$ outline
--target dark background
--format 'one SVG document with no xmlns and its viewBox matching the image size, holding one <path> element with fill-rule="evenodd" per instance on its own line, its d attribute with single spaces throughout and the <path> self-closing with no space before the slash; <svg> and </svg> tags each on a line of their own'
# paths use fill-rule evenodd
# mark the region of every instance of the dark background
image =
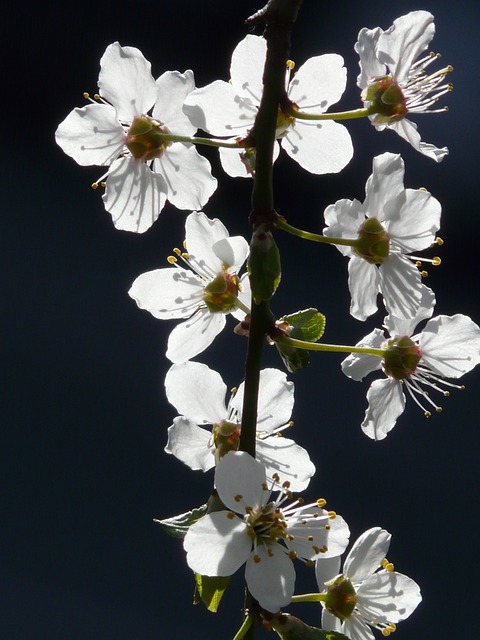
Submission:
<svg viewBox="0 0 480 640">
<path fill-rule="evenodd" d="M 203 503 L 210 489 L 212 476 L 193 472 L 163 452 L 167 429 L 176 413 L 163 396 L 166 338 L 174 323 L 158 321 L 138 308 L 126 294 L 136 275 L 165 265 L 165 258 L 183 239 L 185 214 L 168 205 L 153 228 L 142 236 L 115 231 L 98 193 L 88 187 L 102 169 L 79 167 L 54 144 L 54 129 L 74 106 L 83 106 L 82 91 L 95 92 L 100 56 L 111 41 L 138 47 L 151 62 L 155 78 L 166 70 L 193 68 L 198 87 L 228 75 L 231 50 L 247 32 L 242 20 L 260 7 L 260 1 L 227 2 L 223 0 L 146 3 L 67 1 L 55 7 L 12 4 L 2 17 L 2 221 L 0 234 L 2 410 L 0 609 L 0 637 L 6 640 L 152 640 L 162 638 L 232 638 L 241 620 L 241 573 L 236 577 L 217 616 L 191 605 L 193 584 L 181 546 L 151 522 Z M 318 470 L 306 496 L 322 496 L 349 521 L 353 539 L 368 527 L 379 525 L 394 533 L 389 559 L 420 583 L 424 599 L 416 614 L 396 631 L 399 639 L 469 637 L 475 624 L 477 594 L 479 379 L 473 375 L 465 376 L 466 389 L 444 402 L 444 413 L 426 420 L 412 402 L 386 441 L 372 443 L 360 430 L 368 384 L 349 381 L 340 371 L 338 355 L 324 354 L 296 376 L 295 439 L 308 448 Z M 434 12 L 438 32 L 432 45 L 454 69 L 455 91 L 446 98 L 451 113 L 418 117 L 423 139 L 451 149 L 441 166 L 418 154 L 391 132 L 377 133 L 366 120 L 351 123 L 355 157 L 340 176 L 312 177 L 283 155 L 274 169 L 277 210 L 306 229 L 321 230 L 323 209 L 338 198 L 362 198 L 373 155 L 387 151 L 401 152 L 407 164 L 406 186 L 428 188 L 444 205 L 442 267 L 433 270 L 428 281 L 437 294 L 437 313 L 464 313 L 480 320 L 478 296 L 479 76 L 477 3 L 470 2 L 385 3 L 305 0 L 294 32 L 292 56 L 299 65 L 310 56 L 333 51 L 344 56 L 349 73 L 348 89 L 338 108 L 359 107 L 355 82 L 358 68 L 353 46 L 360 27 L 389 26 L 396 17 L 419 7 Z M 301 244 L 298 239 L 278 237 L 284 257 L 284 282 L 272 304 L 277 315 L 314 305 L 327 315 L 326 342 L 354 343 L 383 320 L 381 313 L 364 325 L 349 317 L 345 259 L 334 249 Z M 225 177 L 214 152 L 209 153 L 214 172 L 222 183 L 204 210 L 211 217 L 220 217 L 233 234 L 248 235 L 250 182 Z M 197 359 L 219 370 L 230 388 L 241 381 L 245 342 L 226 331 Z M 311 623 L 318 624 L 321 610 L 314 604 L 290 609 Z M 299 591 L 314 589 L 313 576 L 299 568 Z M 266 349 L 265 365 L 281 367 L 274 351 Z"/>
</svg>

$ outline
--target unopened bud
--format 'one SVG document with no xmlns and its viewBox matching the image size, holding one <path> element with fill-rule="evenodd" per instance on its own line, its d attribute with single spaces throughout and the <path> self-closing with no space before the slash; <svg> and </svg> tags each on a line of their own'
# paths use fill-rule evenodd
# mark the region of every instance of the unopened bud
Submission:
<svg viewBox="0 0 480 640">
<path fill-rule="evenodd" d="M 354 253 L 371 264 L 382 264 L 389 257 L 390 243 L 389 236 L 377 218 L 371 217 L 366 220 L 360 227 L 358 233 L 358 239 L 356 244 L 353 248 Z"/>
</svg>

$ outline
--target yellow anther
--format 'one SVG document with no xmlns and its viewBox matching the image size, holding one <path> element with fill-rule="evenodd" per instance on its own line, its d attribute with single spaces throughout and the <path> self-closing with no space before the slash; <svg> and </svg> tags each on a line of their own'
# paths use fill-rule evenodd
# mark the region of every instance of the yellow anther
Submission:
<svg viewBox="0 0 480 640">
<path fill-rule="evenodd" d="M 190 256 L 189 255 L 187 252 L 183 252 L 181 255 L 184 259 L 188 260 Z"/>
<path fill-rule="evenodd" d="M 323 508 L 327 503 L 326 499 L 322 498 L 318 498 L 320 499 L 317 499 L 317 506 L 321 508 Z"/>
<path fill-rule="evenodd" d="M 383 628 L 381 632 L 384 637 L 388 637 L 389 636 L 391 632 L 389 628 Z"/>
<path fill-rule="evenodd" d="M 311 542 L 313 541 L 313 536 L 309 535 L 307 538 L 308 541 Z"/>
<path fill-rule="evenodd" d="M 443 110 L 446 112 L 450 111 L 449 110 L 449 107 L 447 106 L 445 106 Z"/>
<path fill-rule="evenodd" d="M 288 425 L 289 427 L 293 427 L 294 425 L 294 421 L 290 420 L 292 421 L 289 421 Z"/>
<path fill-rule="evenodd" d="M 234 499 L 236 502 L 240 502 L 243 498 L 244 497 L 240 494 L 237 494 L 234 498 Z"/>
<path fill-rule="evenodd" d="M 430 418 L 431 416 L 431 412 L 429 411 L 425 411 L 424 415 L 425 415 L 426 418 Z"/>
<path fill-rule="evenodd" d="M 441 413 L 443 410 L 443 408 L 439 406 L 437 408 L 436 406 L 436 411 L 437 413 Z"/>
<path fill-rule="evenodd" d="M 396 631 L 396 627 L 397 628 L 395 623 L 389 623 L 389 626 L 392 632 Z"/>
<path fill-rule="evenodd" d="M 438 246 L 442 246 L 444 244 L 444 240 L 440 237 L 437 236 L 435 239 L 434 244 L 435 242 Z"/>
<path fill-rule="evenodd" d="M 296 558 L 298 554 L 294 551 L 292 550 L 288 553 L 288 557 L 293 560 L 294 559 Z"/>
<path fill-rule="evenodd" d="M 424 187 L 420 187 L 418 190 L 426 192 L 428 190 Z"/>
<path fill-rule="evenodd" d="M 266 482 L 265 482 L 260 486 L 262 486 L 262 490 L 264 491 L 268 491 L 268 486 Z"/>
<path fill-rule="evenodd" d="M 428 277 L 428 271 L 424 270 L 421 271 L 421 276 L 424 278 Z"/>
<path fill-rule="evenodd" d="M 103 180 L 100 184 L 102 188 L 105 188 L 106 186 L 106 182 L 104 181 Z"/>
<path fill-rule="evenodd" d="M 297 500 L 299 504 L 303 504 L 304 503 L 304 499 L 303 497 L 299 497 Z"/>
<path fill-rule="evenodd" d="M 176 248 L 174 248 L 173 251 L 176 255 L 181 256 L 181 252 L 180 249 Z"/>
<path fill-rule="evenodd" d="M 447 68 L 447 72 L 452 72 L 454 71 L 454 67 L 452 65 L 448 65 Z"/>
<path fill-rule="evenodd" d="M 174 256 L 168 256 L 167 258 L 167 262 L 170 264 L 175 265 L 173 264 L 177 263 L 177 258 Z"/>
<path fill-rule="evenodd" d="M 279 475 L 276 473 L 274 473 L 272 477 L 274 481 L 278 483 L 280 479 Z"/>
<path fill-rule="evenodd" d="M 417 261 L 416 260 L 415 265 L 417 268 L 421 267 L 422 264 L 421 261 Z"/>
<path fill-rule="evenodd" d="M 324 528 L 325 528 L 328 532 L 331 528 L 329 524 L 326 524 Z"/>
<path fill-rule="evenodd" d="M 227 512 L 227 518 L 229 518 L 231 520 L 235 518 L 235 514 L 232 512 Z"/>
<path fill-rule="evenodd" d="M 330 519 L 335 519 L 337 514 L 336 513 L 335 511 L 328 511 L 328 515 Z"/>
<path fill-rule="evenodd" d="M 315 565 L 314 561 L 309 560 L 308 559 L 305 563 L 307 567 L 313 567 Z"/>
<path fill-rule="evenodd" d="M 100 99 L 100 95 L 98 94 L 94 94 L 94 96 L 93 96 L 96 101 L 99 101 Z"/>
<path fill-rule="evenodd" d="M 295 66 L 295 62 L 289 59 L 289 60 L 286 61 L 286 66 L 291 70 L 293 70 Z"/>
<path fill-rule="evenodd" d="M 441 263 L 442 262 L 440 257 L 436 256 L 432 259 L 432 265 L 435 266 L 439 266 Z"/>
<path fill-rule="evenodd" d="M 461 385 L 459 388 L 460 390 L 464 390 L 465 389 L 465 385 Z"/>
<path fill-rule="evenodd" d="M 83 98 L 85 99 L 89 99 L 90 97 L 89 93 L 88 92 L 84 92 L 83 94 Z"/>
<path fill-rule="evenodd" d="M 390 562 L 386 562 L 385 566 L 384 564 L 384 569 L 389 572 L 393 572 L 394 570 L 394 564 Z"/>
<path fill-rule="evenodd" d="M 97 189 L 99 185 L 97 184 L 99 183 L 94 182 L 91 184 L 91 188 L 95 190 L 96 189 Z"/>
<path fill-rule="evenodd" d="M 256 553 L 253 557 L 254 562 L 258 564 L 259 563 L 261 562 L 261 559 Z"/>
<path fill-rule="evenodd" d="M 282 485 L 283 488 L 288 489 L 291 485 L 290 481 L 285 481 Z"/>
<path fill-rule="evenodd" d="M 443 392 L 444 397 L 448 397 L 450 396 L 450 392 L 447 390 Z"/>
<path fill-rule="evenodd" d="M 268 548 L 267 553 L 269 557 L 273 557 L 274 554 L 271 548 Z"/>
<path fill-rule="evenodd" d="M 186 251 L 187 249 L 186 240 L 183 241 L 183 246 Z"/>
</svg>

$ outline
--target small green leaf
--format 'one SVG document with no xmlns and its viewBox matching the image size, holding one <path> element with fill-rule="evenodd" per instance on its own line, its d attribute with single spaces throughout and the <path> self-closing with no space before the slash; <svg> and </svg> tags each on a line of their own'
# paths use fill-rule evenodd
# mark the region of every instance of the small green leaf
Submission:
<svg viewBox="0 0 480 640">
<path fill-rule="evenodd" d="M 334 631 L 330 631 L 310 626 L 294 616 L 284 613 L 273 617 L 270 621 L 271 626 L 275 630 L 282 640 L 348 640 L 347 636 Z"/>
<path fill-rule="evenodd" d="M 321 338 L 324 332 L 326 324 L 326 317 L 316 309 L 310 308 L 296 313 L 283 316 L 280 320 L 288 323 L 291 327 L 288 331 L 288 336 L 293 338 L 311 342 L 316 342 Z"/>
<path fill-rule="evenodd" d="M 205 576 L 195 573 L 196 587 L 194 597 L 194 604 L 198 604 L 201 599 L 209 611 L 216 613 L 220 604 L 220 602 L 228 585 L 230 578 L 229 576 L 225 577 L 213 577 Z"/>
<path fill-rule="evenodd" d="M 155 522 L 161 525 L 165 532 L 173 537 L 180 539 L 184 538 L 190 526 L 196 522 L 207 513 L 208 505 L 205 504 L 200 507 L 194 509 L 188 512 L 166 519 L 158 520 L 160 519 L 154 519 Z"/>
</svg>

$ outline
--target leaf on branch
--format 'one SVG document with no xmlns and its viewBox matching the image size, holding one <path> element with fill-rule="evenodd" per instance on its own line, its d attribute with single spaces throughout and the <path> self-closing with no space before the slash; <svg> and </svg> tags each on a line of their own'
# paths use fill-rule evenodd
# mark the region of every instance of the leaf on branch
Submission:
<svg viewBox="0 0 480 640">
<path fill-rule="evenodd" d="M 347 636 L 335 631 L 329 631 L 315 627 L 310 626 L 306 624 L 298 618 L 287 613 L 283 613 L 272 617 L 272 619 L 268 621 L 270 626 L 275 630 L 282 640 L 348 640 Z"/>
<path fill-rule="evenodd" d="M 313 307 L 296 313 L 283 316 L 279 322 L 286 326 L 285 332 L 289 337 L 309 342 L 316 342 L 321 338 L 324 332 L 326 324 L 326 317 Z M 288 371 L 294 373 L 300 369 L 306 367 L 310 362 L 309 352 L 306 350 L 279 343 L 275 344 Z"/>
<path fill-rule="evenodd" d="M 216 576 L 212 577 L 208 576 L 203 576 L 199 574 L 195 573 L 196 586 L 194 596 L 194 604 L 198 604 L 201 600 L 209 611 L 216 613 L 220 604 L 220 602 L 228 585 L 230 578 L 229 576 L 224 577 Z"/>
<path fill-rule="evenodd" d="M 190 526 L 196 522 L 207 513 L 208 505 L 205 504 L 188 512 L 169 518 L 160 520 L 161 519 L 154 519 L 154 522 L 160 524 L 166 533 L 178 539 L 183 539 L 185 536 Z"/>
</svg>

